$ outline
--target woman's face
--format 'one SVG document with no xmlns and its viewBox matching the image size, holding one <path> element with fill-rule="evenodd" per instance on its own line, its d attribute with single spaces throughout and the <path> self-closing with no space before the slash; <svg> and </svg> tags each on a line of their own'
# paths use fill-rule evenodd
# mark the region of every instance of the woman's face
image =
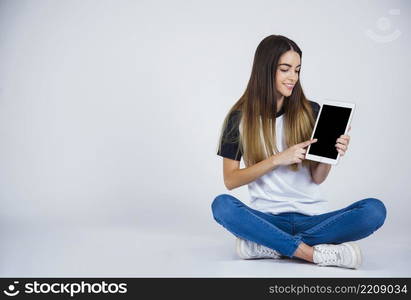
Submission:
<svg viewBox="0 0 411 300">
<path fill-rule="evenodd" d="M 291 50 L 286 52 L 280 57 L 276 72 L 276 81 L 275 83 L 276 89 L 281 95 L 286 97 L 290 96 L 295 85 L 299 78 L 299 75 L 301 63 L 299 54 L 296 52 Z"/>
</svg>

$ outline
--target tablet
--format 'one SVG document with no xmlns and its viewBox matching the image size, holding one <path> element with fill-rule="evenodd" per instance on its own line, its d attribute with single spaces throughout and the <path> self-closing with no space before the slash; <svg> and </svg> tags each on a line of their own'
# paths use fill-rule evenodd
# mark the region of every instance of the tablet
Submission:
<svg viewBox="0 0 411 300">
<path fill-rule="evenodd" d="M 340 156 L 335 145 L 338 138 L 346 133 L 350 125 L 355 107 L 355 103 L 326 100 L 323 103 L 318 114 L 311 139 L 317 139 L 317 142 L 310 144 L 307 150 L 305 158 L 309 160 L 335 165 L 338 163 L 339 156 Z"/>
</svg>

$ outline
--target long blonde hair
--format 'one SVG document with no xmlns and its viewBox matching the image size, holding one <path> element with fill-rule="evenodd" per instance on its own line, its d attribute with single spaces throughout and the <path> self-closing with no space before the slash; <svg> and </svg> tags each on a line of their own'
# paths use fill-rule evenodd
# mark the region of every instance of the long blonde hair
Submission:
<svg viewBox="0 0 411 300">
<path fill-rule="evenodd" d="M 276 69 L 280 56 L 287 51 L 292 50 L 298 53 L 302 57 L 301 49 L 291 40 L 281 35 L 270 35 L 261 41 L 257 48 L 255 53 L 251 75 L 245 92 L 229 111 L 224 120 L 219 140 L 219 152 L 223 142 L 239 142 L 239 150 L 243 155 L 244 162 L 247 167 L 251 166 L 271 156 L 279 153 L 276 143 L 276 128 L 277 100 L 279 95 L 275 88 L 275 79 Z M 284 131 L 286 148 L 310 139 L 315 122 L 311 105 L 304 95 L 299 79 L 293 89 L 292 94 L 288 97 L 284 97 L 283 106 L 284 112 Z M 240 117 L 235 119 L 231 130 L 239 129 L 240 133 L 234 140 L 223 140 L 230 116 L 236 112 L 240 112 Z M 298 163 L 288 166 L 292 171 L 299 171 Z M 308 167 L 311 162 L 303 159 L 302 165 Z M 234 135 L 228 134 L 225 138 Z"/>
</svg>

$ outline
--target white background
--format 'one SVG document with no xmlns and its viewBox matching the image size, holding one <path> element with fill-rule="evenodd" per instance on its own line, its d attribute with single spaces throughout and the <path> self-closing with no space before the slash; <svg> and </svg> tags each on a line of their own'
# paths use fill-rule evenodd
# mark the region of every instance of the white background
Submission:
<svg viewBox="0 0 411 300">
<path fill-rule="evenodd" d="M 54 275 L 175 275 L 172 271 L 166 273 L 160 266 L 152 273 L 136 268 L 134 273 L 125 264 L 99 269 L 97 260 L 87 266 L 96 250 L 106 247 L 107 234 L 85 236 L 81 242 L 74 233 L 69 240 L 57 240 L 61 236 L 57 228 L 66 228 L 66 233 L 81 232 L 87 228 L 123 229 L 124 240 L 118 239 L 111 255 L 115 257 L 125 240 L 139 241 L 138 233 L 148 232 L 162 236 L 162 240 L 151 239 L 148 244 L 165 247 L 165 239 L 176 234 L 227 239 L 231 236 L 212 219 L 210 204 L 219 193 L 230 193 L 248 204 L 248 191 L 246 186 L 227 192 L 223 183 L 222 158 L 215 154 L 222 122 L 228 110 L 243 93 L 249 78 L 255 49 L 263 38 L 272 34 L 284 35 L 295 41 L 303 51 L 301 81 L 308 99 L 321 103 L 325 98 L 355 103 L 349 150 L 322 185 L 323 193 L 335 210 L 363 198 L 374 197 L 385 202 L 388 213 L 385 225 L 371 237 L 380 248 L 388 247 L 387 238 L 397 236 L 405 249 L 410 249 L 411 208 L 410 185 L 410 96 L 410 3 L 406 1 L 56 1 L 21 1 L 1 0 L 0 7 L 0 216 L 3 254 L 1 271 L 3 276 Z M 74 250 L 61 254 L 61 248 L 79 249 L 91 236 L 101 243 L 88 245 L 90 254 L 78 254 L 84 261 L 73 266 L 67 258 Z M 368 29 L 385 38 L 397 29 L 402 33 L 390 42 L 379 42 L 366 34 Z M 141 245 L 128 254 L 138 257 L 145 245 Z M 196 249 L 202 249 L 200 241 L 190 239 Z M 59 260 L 50 262 L 50 256 L 60 253 Z M 399 9 L 399 14 L 390 15 L 390 9 Z M 35 230 L 39 237 L 35 239 L 29 230 Z"/>
</svg>

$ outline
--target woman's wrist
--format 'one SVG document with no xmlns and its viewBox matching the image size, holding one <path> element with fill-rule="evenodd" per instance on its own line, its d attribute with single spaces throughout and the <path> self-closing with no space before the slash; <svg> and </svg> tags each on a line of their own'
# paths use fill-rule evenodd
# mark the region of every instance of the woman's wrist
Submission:
<svg viewBox="0 0 411 300">
<path fill-rule="evenodd" d="M 272 155 L 270 158 L 272 165 L 273 169 L 281 165 L 278 158 L 278 155 Z"/>
</svg>

